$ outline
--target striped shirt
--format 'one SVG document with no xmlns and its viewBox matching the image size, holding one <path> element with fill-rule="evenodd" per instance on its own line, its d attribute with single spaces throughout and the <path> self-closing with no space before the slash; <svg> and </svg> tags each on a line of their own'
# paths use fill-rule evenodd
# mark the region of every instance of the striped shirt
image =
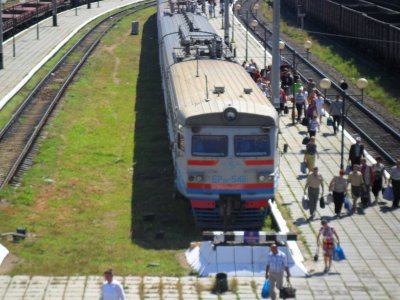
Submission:
<svg viewBox="0 0 400 300">
<path fill-rule="evenodd" d="M 268 256 L 268 260 L 269 272 L 275 272 L 280 273 L 284 272 L 286 266 L 287 268 L 287 265 L 288 267 L 286 254 L 278 250 L 279 251 L 275 254 L 274 254 L 271 252 L 269 252 Z"/>
</svg>

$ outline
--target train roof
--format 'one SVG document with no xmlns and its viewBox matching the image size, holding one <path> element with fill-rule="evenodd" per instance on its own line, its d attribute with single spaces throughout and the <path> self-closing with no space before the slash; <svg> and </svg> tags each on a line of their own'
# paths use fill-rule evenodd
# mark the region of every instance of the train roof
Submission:
<svg viewBox="0 0 400 300">
<path fill-rule="evenodd" d="M 180 123 L 186 125 L 224 125 L 221 112 L 232 106 L 240 116 L 235 122 L 229 122 L 229 125 L 248 125 L 277 126 L 278 118 L 275 108 L 263 94 L 242 66 L 238 64 L 233 54 L 213 28 L 204 12 L 205 7 L 194 0 L 158 0 L 158 23 L 160 52 L 163 72 L 169 79 L 173 96 L 171 100 Z M 222 88 L 224 92 L 220 93 Z"/>
<path fill-rule="evenodd" d="M 208 60 L 195 60 L 187 61 L 175 64 L 170 69 L 174 90 L 179 112 L 178 116 L 181 122 L 187 125 L 197 125 L 194 116 L 203 116 L 203 120 L 198 122 L 204 122 L 204 115 L 218 114 L 222 113 L 226 108 L 231 107 L 235 108 L 240 115 L 248 115 L 246 125 L 250 121 L 251 125 L 277 126 L 277 114 L 275 109 L 241 65 L 227 61 L 206 59 Z M 199 71 L 197 76 L 197 62 Z M 212 123 L 218 123 L 218 120 L 216 120 Z"/>
</svg>

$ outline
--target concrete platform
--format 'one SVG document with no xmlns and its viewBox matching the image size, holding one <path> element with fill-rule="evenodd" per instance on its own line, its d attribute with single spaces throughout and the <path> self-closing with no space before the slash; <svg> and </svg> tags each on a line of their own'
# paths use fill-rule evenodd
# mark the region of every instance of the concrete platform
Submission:
<svg viewBox="0 0 400 300">
<path fill-rule="evenodd" d="M 15 39 L 16 51 L 16 56 L 13 58 L 13 44 L 12 39 L 8 39 L 3 45 L 4 57 L 4 69 L 0 71 L 0 111 L 8 101 L 33 75 L 39 68 L 43 65 L 81 28 L 97 17 L 114 9 L 134 3 L 139 2 L 139 0 L 107 0 L 99 2 L 99 8 L 96 3 L 92 3 L 91 9 L 87 9 L 85 5 L 78 7 L 78 16 L 75 16 L 75 9 L 69 10 L 62 13 L 58 14 L 58 27 L 52 27 L 52 18 L 48 18 L 39 23 L 39 40 L 37 40 L 36 25 L 29 28 L 18 34 Z"/>
<path fill-rule="evenodd" d="M 281 133 L 280 140 L 280 149 L 283 150 L 283 144 L 289 144 L 289 151 L 281 156 L 281 177 L 279 192 L 283 203 L 289 210 L 294 222 L 302 232 L 310 251 L 314 253 L 316 249 L 316 234 L 319 230 L 321 217 L 331 219 L 331 224 L 337 231 L 348 259 L 344 262 L 334 263 L 333 270 L 327 275 L 322 275 L 323 265 L 322 261 L 315 265 L 307 253 L 302 254 L 309 259 L 308 264 L 312 277 L 305 279 L 296 279 L 298 290 L 302 296 L 298 299 L 400 299 L 400 253 L 395 249 L 400 249 L 400 238 L 398 234 L 400 227 L 400 210 L 389 210 L 390 202 L 380 199 L 380 205 L 370 207 L 351 216 L 344 215 L 342 219 L 334 219 L 333 203 L 324 209 L 318 209 L 318 219 L 310 223 L 304 222 L 310 215 L 302 209 L 301 202 L 306 179 L 300 172 L 300 162 L 304 159 L 301 151 L 305 148 L 301 143 L 307 129 L 301 125 L 291 126 L 291 117 L 288 115 L 280 118 Z M 325 191 L 328 191 L 328 185 L 333 176 L 338 174 L 340 162 L 340 134 L 334 137 L 332 129 L 326 126 L 326 117 L 317 136 L 317 143 L 320 156 L 316 163 L 325 181 Z M 244 57 L 245 49 L 245 30 L 241 27 L 235 26 L 235 39 L 239 60 Z M 249 59 L 254 59 L 261 68 L 263 63 L 263 48 L 251 38 L 249 53 Z M 211 19 L 215 28 L 222 36 L 221 23 L 221 17 Z M 349 149 L 353 141 L 349 134 L 345 141 L 345 158 L 347 158 Z"/>
</svg>

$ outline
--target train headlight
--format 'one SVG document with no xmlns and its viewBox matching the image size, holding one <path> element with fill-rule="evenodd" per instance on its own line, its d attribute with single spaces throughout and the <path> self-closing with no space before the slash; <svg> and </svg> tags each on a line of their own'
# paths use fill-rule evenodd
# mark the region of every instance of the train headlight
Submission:
<svg viewBox="0 0 400 300">
<path fill-rule="evenodd" d="M 189 175 L 188 178 L 189 181 L 192 182 L 195 180 L 195 176 L 191 175 Z"/>
<path fill-rule="evenodd" d="M 272 175 L 271 177 L 271 175 L 267 177 L 267 181 L 274 181 L 274 176 Z"/>
<path fill-rule="evenodd" d="M 203 181 L 204 177 L 203 179 L 203 175 L 197 175 L 195 176 L 196 182 L 200 182 Z"/>
<path fill-rule="evenodd" d="M 259 174 L 258 179 L 260 182 L 264 182 L 266 178 L 266 176 L 264 175 L 260 175 Z"/>
</svg>

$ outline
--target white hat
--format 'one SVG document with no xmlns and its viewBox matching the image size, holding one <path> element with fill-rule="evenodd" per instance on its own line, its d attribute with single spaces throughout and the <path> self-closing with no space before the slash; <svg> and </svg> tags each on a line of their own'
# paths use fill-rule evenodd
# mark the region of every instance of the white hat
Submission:
<svg viewBox="0 0 400 300">
<path fill-rule="evenodd" d="M 361 140 L 361 137 L 356 137 L 356 139 L 354 139 L 358 142 L 361 142 L 362 138 Z"/>
</svg>

